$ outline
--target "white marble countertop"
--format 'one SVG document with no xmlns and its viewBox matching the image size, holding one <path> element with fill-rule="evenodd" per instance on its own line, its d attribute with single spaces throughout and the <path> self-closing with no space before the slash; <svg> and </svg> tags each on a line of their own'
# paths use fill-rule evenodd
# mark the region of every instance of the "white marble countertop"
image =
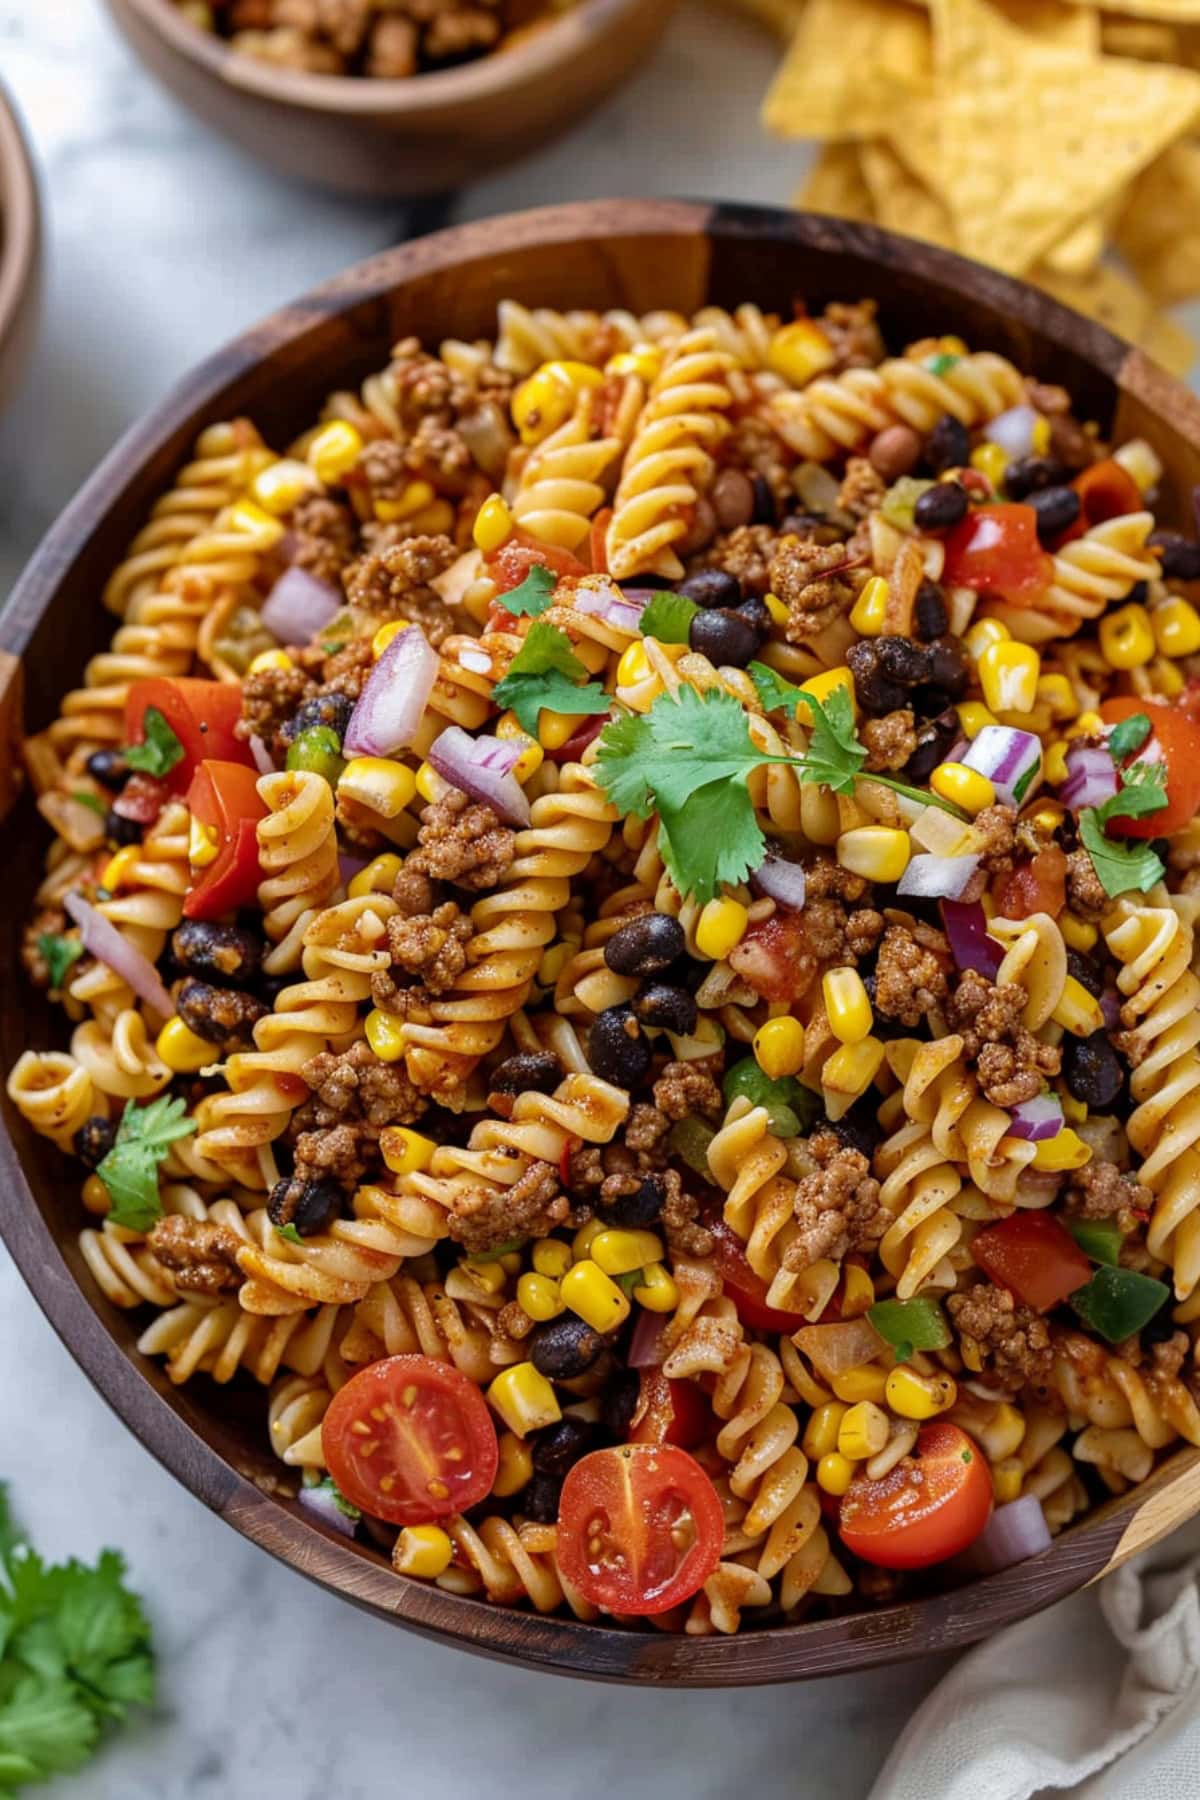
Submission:
<svg viewBox="0 0 1200 1800">
<path fill-rule="evenodd" d="M 161 1698 L 152 1718 L 119 1736 L 89 1771 L 48 1792 L 85 1800 L 366 1800 L 398 1789 L 455 1800 L 481 1789 L 539 1800 L 591 1800 L 617 1787 L 700 1800 L 742 1790 L 761 1796 L 862 1796 L 916 1700 L 942 1669 L 939 1662 L 794 1688 L 705 1695 L 625 1691 L 537 1676 L 439 1649 L 352 1611 L 240 1540 L 156 1466 L 95 1395 L 48 1328 L 0 1249 L 0 1473 L 41 1548 L 59 1555 L 122 1546 L 153 1616 L 161 1657 Z M 274 180 L 197 125 L 135 67 L 94 0 L 0 0 L 0 70 L 24 111 L 41 167 L 48 237 L 48 280 L 42 336 L 32 370 L 0 421 L 0 595 L 53 516 L 117 435 L 195 361 L 262 313 L 394 238 L 396 210 L 309 194 Z M 801 177 L 803 152 L 762 139 L 755 112 L 777 52 L 767 35 L 700 0 L 689 0 L 654 63 L 613 104 L 539 158 L 481 183 L 460 201 L 459 217 L 602 193 L 652 192 L 785 201 Z"/>
</svg>

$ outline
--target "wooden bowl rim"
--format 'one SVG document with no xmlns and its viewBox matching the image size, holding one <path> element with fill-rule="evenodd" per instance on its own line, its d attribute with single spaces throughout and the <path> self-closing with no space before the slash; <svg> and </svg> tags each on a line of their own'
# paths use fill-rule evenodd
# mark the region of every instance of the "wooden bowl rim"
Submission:
<svg viewBox="0 0 1200 1800">
<path fill-rule="evenodd" d="M 1181 1449 L 1140 1487 L 1087 1515 L 1032 1560 L 964 1587 L 876 1611 L 707 1638 L 641 1633 L 507 1609 L 396 1577 L 385 1559 L 336 1537 L 290 1502 L 264 1493 L 236 1469 L 159 1393 L 137 1360 L 118 1345 L 99 1309 L 74 1278 L 38 1205 L 7 1126 L 0 1128 L 0 1231 L 28 1286 L 62 1341 L 102 1396 L 165 1468 L 245 1536 L 335 1594 L 440 1641 L 546 1672 L 675 1687 L 757 1685 L 846 1672 L 967 1645 L 989 1630 L 1018 1620 L 1087 1583 L 1122 1555 L 1138 1511 L 1157 1522 L 1167 1490 L 1200 1465 L 1200 1450 Z M 0 652 L 19 658 L 66 570 L 83 554 L 96 528 L 157 453 L 198 422 L 263 354 L 297 347 L 322 319 L 380 301 L 408 279 L 452 270 L 495 252 L 498 230 L 514 258 L 525 248 L 635 237 L 785 240 L 819 253 L 847 248 L 888 268 L 919 257 L 921 280 L 940 283 L 950 303 L 981 299 L 1047 340 L 1083 353 L 1113 384 L 1132 361 L 1138 371 L 1128 382 L 1189 419 L 1189 432 L 1200 445 L 1200 407 L 1184 385 L 1143 360 L 1110 332 L 1020 283 L 953 254 L 876 228 L 768 207 L 661 200 L 612 200 L 551 207 L 461 225 L 369 258 L 245 332 L 205 361 L 117 443 L 45 535 L 0 615 Z"/>
<path fill-rule="evenodd" d="M 0 80 L 0 346 L 8 339 L 36 271 L 39 237 L 39 198 L 32 160 L 15 106 Z"/>
<path fill-rule="evenodd" d="M 512 48 L 457 67 L 402 79 L 365 79 L 361 77 L 322 75 L 280 68 L 233 50 L 227 41 L 190 23 L 169 0 L 109 0 L 109 4 L 123 4 L 181 55 L 237 90 L 298 109 L 351 116 L 419 117 L 478 100 L 500 96 L 512 86 L 553 77 L 574 55 L 621 26 L 623 21 L 659 0 L 584 0 L 560 18 L 553 19 Z"/>
</svg>

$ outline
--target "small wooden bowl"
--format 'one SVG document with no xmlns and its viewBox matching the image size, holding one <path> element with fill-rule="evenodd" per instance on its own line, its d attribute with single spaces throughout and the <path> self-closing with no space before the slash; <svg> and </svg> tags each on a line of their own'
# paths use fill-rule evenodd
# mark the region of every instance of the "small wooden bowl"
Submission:
<svg viewBox="0 0 1200 1800">
<path fill-rule="evenodd" d="M 448 191 L 503 166 L 578 123 L 648 55 L 664 29 L 677 0 L 588 0 L 534 31 L 512 48 L 463 66 L 397 81 L 321 76 L 283 70 L 231 49 L 227 41 L 193 26 L 169 0 L 106 0 L 115 21 L 140 59 L 191 111 L 279 173 L 345 192 L 382 198 Z"/>
<path fill-rule="evenodd" d="M 890 343 L 951 330 L 1069 388 L 1085 411 L 1123 436 L 1144 435 L 1166 463 L 1166 516 L 1183 519 L 1200 472 L 1200 401 L 1136 350 L 1032 289 L 945 252 L 865 226 L 760 208 L 653 201 L 613 201 L 553 208 L 469 225 L 387 252 L 268 318 L 204 364 L 114 449 L 43 541 L 0 621 L 0 726 L 12 743 L 23 725 L 40 730 L 113 624 L 97 603 L 97 573 L 114 564 L 206 424 L 245 412 L 280 445 L 311 421 L 326 390 L 351 385 L 385 362 L 390 344 L 412 332 L 430 341 L 491 335 L 499 298 L 564 308 L 693 309 L 751 299 L 785 312 L 796 293 L 813 302 L 876 296 Z M 1086 1584 L 1200 1509 L 1200 1451 L 1179 1451 L 1148 1482 L 1086 1517 L 1030 1562 L 953 1590 L 881 1610 L 722 1637 L 691 1638 L 587 1624 L 491 1606 L 396 1577 L 380 1554 L 329 1533 L 283 1494 L 287 1473 L 267 1449 L 265 1393 L 251 1384 L 216 1390 L 202 1379 L 179 1390 L 134 1348 L 138 1324 L 103 1301 L 79 1254 L 79 1172 L 21 1121 L 5 1097 L 0 1152 L 0 1229 L 25 1278 L 70 1351 L 134 1432 L 192 1491 L 251 1539 L 318 1582 L 380 1616 L 482 1653 L 561 1673 L 665 1685 L 746 1685 L 824 1675 L 965 1645 Z M 59 1042 L 48 1004 L 11 976 L 0 1004 L 0 1058 L 7 1069 L 27 1045 Z M 4 966 L 12 971 L 40 860 L 31 850 L 13 859 L 0 903 Z M 45 840 L 28 795 L 18 797 L 8 839 L 21 848 Z"/>
<path fill-rule="evenodd" d="M 0 409 L 13 386 L 31 348 L 40 286 L 40 230 L 37 188 L 28 149 L 12 103 L 0 83 Z"/>
</svg>

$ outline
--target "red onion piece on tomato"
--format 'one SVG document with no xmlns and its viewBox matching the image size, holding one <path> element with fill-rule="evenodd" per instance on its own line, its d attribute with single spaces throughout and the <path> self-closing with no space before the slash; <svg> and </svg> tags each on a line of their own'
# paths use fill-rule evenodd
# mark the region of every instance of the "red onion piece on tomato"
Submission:
<svg viewBox="0 0 1200 1800">
<path fill-rule="evenodd" d="M 428 753 L 428 760 L 439 775 L 474 798 L 490 806 L 505 823 L 521 827 L 529 826 L 531 815 L 529 802 L 512 771 L 521 754 L 520 742 L 488 736 L 473 738 L 459 726 L 451 726 L 437 738 Z"/>
<path fill-rule="evenodd" d="M 264 740 L 257 734 L 252 734 L 248 741 L 248 746 L 251 752 L 256 767 L 260 775 L 267 775 L 276 772 L 274 762 Z"/>
<path fill-rule="evenodd" d="M 410 626 L 396 635 L 386 647 L 367 680 L 346 730 L 343 747 L 346 757 L 365 756 L 387 757 L 412 745 L 438 675 L 440 661 L 419 626 Z"/>
<path fill-rule="evenodd" d="M 154 965 L 105 917 L 79 894 L 69 893 L 63 899 L 63 907 L 79 928 L 85 949 L 127 983 L 152 1012 L 164 1021 L 174 1014 L 173 1003 Z"/>
<path fill-rule="evenodd" d="M 1039 1500 L 1033 1493 L 996 1508 L 981 1534 L 963 1555 L 959 1563 L 979 1574 L 991 1574 L 1029 1559 L 1048 1547 L 1052 1541 Z"/>
<path fill-rule="evenodd" d="M 899 896 L 956 900 L 961 897 L 980 865 L 981 855 L 946 856 L 922 854 L 912 857 L 897 886 Z"/>
<path fill-rule="evenodd" d="M 1003 957 L 1002 948 L 987 933 L 987 917 L 979 901 L 965 903 L 948 899 L 942 905 L 944 924 L 956 966 L 960 970 L 972 969 L 993 981 L 998 971 Z"/>
<path fill-rule="evenodd" d="M 293 566 L 287 569 L 274 584 L 261 610 L 261 620 L 281 643 L 306 644 L 324 628 L 340 609 L 343 603 L 342 596 L 329 584 L 322 581 L 306 570 Z"/>
<path fill-rule="evenodd" d="M 338 1505 L 335 1497 L 326 1482 L 315 1486 L 300 1488 L 299 1503 L 323 1523 L 342 1534 L 354 1538 L 356 1530 L 356 1522 L 345 1514 Z"/>
<path fill-rule="evenodd" d="M 1057 792 L 1062 803 L 1073 810 L 1102 805 L 1117 792 L 1117 773 L 1107 746 L 1073 743 L 1066 753 L 1067 777 Z"/>
<path fill-rule="evenodd" d="M 779 855 L 769 853 L 761 865 L 750 877 L 751 884 L 757 891 L 781 904 L 798 910 L 804 907 L 806 895 L 806 878 L 804 868 Z"/>
<path fill-rule="evenodd" d="M 630 1368 L 651 1368 L 660 1366 L 665 1356 L 664 1334 L 670 1315 L 639 1309 L 638 1316 L 626 1360 Z"/>
<path fill-rule="evenodd" d="M 1063 1128 L 1064 1118 L 1061 1102 L 1056 1094 L 1045 1093 L 1019 1103 L 1011 1108 L 1008 1136 L 1036 1143 L 1056 1137 Z"/>
</svg>

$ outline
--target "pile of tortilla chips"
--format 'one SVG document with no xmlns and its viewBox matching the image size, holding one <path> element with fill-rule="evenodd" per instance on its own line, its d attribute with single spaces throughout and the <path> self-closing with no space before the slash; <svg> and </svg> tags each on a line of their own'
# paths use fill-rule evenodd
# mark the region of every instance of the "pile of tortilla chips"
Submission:
<svg viewBox="0 0 1200 1800">
<path fill-rule="evenodd" d="M 867 220 L 953 248 L 1037 284 L 1131 340 L 1178 373 L 1188 370 L 1198 346 L 1162 309 L 1200 294 L 1200 0 L 1015 0 L 737 0 L 740 5 L 786 36 L 790 47 L 763 106 L 766 125 L 779 136 L 822 140 L 822 152 L 795 200 L 807 208 Z"/>
</svg>

